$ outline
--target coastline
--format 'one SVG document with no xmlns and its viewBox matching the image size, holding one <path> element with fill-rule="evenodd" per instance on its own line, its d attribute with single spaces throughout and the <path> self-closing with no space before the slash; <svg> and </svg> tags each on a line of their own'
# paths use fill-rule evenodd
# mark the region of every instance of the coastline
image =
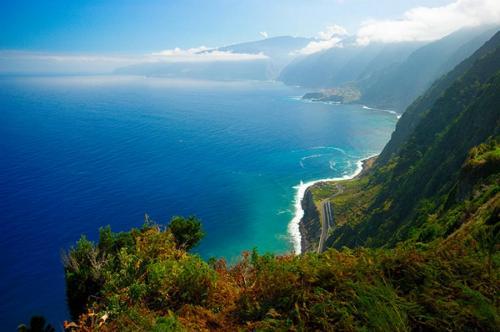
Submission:
<svg viewBox="0 0 500 332">
<path fill-rule="evenodd" d="M 363 109 L 368 110 L 372 110 L 382 112 L 386 112 L 394 115 L 398 118 L 396 119 L 400 119 L 402 115 L 402 113 L 398 113 L 397 111 L 386 109 L 382 109 L 370 107 L 366 105 L 362 104 L 357 104 L 360 105 Z"/>
<path fill-rule="evenodd" d="M 398 120 L 401 118 L 402 114 L 394 110 L 384 109 L 372 107 L 362 104 L 354 102 L 349 103 L 345 103 L 333 101 L 327 101 L 308 99 L 304 99 L 303 97 L 299 96 L 294 96 L 296 97 L 292 97 L 292 99 L 303 102 L 310 103 L 320 103 L 328 105 L 356 105 L 361 107 L 362 109 L 388 113 L 394 115 Z"/>
<path fill-rule="evenodd" d="M 300 229 L 300 224 L 305 212 L 302 206 L 302 202 L 305 194 L 308 188 L 320 182 L 326 182 L 346 180 L 354 179 L 363 173 L 369 161 L 379 155 L 375 154 L 361 159 L 356 162 L 357 167 L 354 173 L 342 177 L 330 178 L 326 178 L 310 181 L 305 183 L 301 181 L 299 185 L 295 186 L 296 192 L 294 199 L 294 206 L 295 210 L 294 215 L 288 226 L 288 232 L 291 238 L 293 246 L 293 250 L 296 255 L 302 254 L 302 235 Z"/>
</svg>

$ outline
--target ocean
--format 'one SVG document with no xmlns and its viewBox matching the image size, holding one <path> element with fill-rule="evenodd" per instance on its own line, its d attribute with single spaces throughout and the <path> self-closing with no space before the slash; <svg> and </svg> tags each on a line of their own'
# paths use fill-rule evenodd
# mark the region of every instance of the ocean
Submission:
<svg viewBox="0 0 500 332">
<path fill-rule="evenodd" d="M 0 77 L 0 325 L 10 331 L 34 314 L 42 314 L 57 327 L 68 317 L 61 253 L 75 243 L 82 234 L 95 241 L 100 226 L 110 225 L 115 232 L 141 226 L 145 212 L 158 223 L 166 224 L 173 215 L 195 215 L 202 219 L 207 236 L 194 251 L 206 258 L 221 256 L 234 263 L 242 251 L 257 248 L 260 252 L 287 253 L 296 250 L 289 226 L 296 212 L 294 200 L 302 182 L 347 176 L 355 172 L 360 159 L 380 152 L 394 129 L 397 118 L 395 114 L 356 105 L 336 105 L 300 101 L 298 97 L 308 91 L 274 82 L 215 82 L 115 76 Z"/>
</svg>

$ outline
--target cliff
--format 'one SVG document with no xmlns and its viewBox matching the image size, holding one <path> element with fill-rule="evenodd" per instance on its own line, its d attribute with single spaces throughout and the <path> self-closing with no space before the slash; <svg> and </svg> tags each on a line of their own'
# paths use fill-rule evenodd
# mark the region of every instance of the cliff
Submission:
<svg viewBox="0 0 500 332">
<path fill-rule="evenodd" d="M 337 224 L 326 244 L 336 248 L 349 247 L 394 247 L 403 242 L 426 243 L 446 238 L 461 228 L 472 214 L 482 210 L 493 213 L 489 204 L 498 200 L 498 147 L 500 126 L 500 32 L 450 73 L 433 86 L 400 121 L 406 125 L 398 125 L 391 140 L 370 172 L 345 184 L 347 190 L 332 200 Z M 477 230 L 482 227 L 480 222 L 468 226 Z M 330 193 L 335 192 L 335 186 L 330 184 Z M 323 197 L 313 197 L 317 202 Z"/>
<path fill-rule="evenodd" d="M 304 211 L 304 215 L 299 224 L 299 229 L 301 233 L 301 238 L 302 252 L 316 251 L 318 245 L 318 241 L 321 233 L 321 226 L 319 212 L 315 203 L 311 190 L 308 188 L 305 193 L 301 204 Z"/>
</svg>

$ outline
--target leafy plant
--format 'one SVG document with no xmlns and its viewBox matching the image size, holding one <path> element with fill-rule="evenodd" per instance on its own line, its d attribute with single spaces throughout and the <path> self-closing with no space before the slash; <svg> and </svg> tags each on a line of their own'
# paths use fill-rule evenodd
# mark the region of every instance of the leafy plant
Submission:
<svg viewBox="0 0 500 332">
<path fill-rule="evenodd" d="M 200 220 L 193 216 L 187 218 L 176 216 L 172 218 L 168 227 L 174 236 L 177 244 L 182 249 L 189 250 L 199 244 L 199 243 L 205 234 L 202 229 Z"/>
</svg>

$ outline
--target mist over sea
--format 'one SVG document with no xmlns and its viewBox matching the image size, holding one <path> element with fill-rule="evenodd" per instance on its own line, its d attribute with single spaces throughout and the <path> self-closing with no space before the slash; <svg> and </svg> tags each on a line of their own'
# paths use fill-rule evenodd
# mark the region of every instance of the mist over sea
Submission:
<svg viewBox="0 0 500 332">
<path fill-rule="evenodd" d="M 308 91 L 271 82 L 221 82 L 187 81 L 153 78 L 111 76 L 105 77 L 0 77 L 0 284 L 0 319 L 11 330 L 34 314 L 43 314 L 55 325 L 68 318 L 65 305 L 64 280 L 60 252 L 75 243 L 82 233 L 96 241 L 99 227 L 109 225 L 116 231 L 140 227 L 146 212 L 159 223 L 167 223 L 172 215 L 196 215 L 202 219 L 207 236 L 196 250 L 203 257 L 225 257 L 233 263 L 241 251 L 256 247 L 262 252 L 284 253 L 292 251 L 292 243 L 287 229 L 294 212 L 295 187 L 300 183 L 322 178 L 341 177 L 355 172 L 359 159 L 379 152 L 388 140 L 397 120 L 394 114 L 353 106 L 303 102 L 295 98 Z"/>
</svg>

